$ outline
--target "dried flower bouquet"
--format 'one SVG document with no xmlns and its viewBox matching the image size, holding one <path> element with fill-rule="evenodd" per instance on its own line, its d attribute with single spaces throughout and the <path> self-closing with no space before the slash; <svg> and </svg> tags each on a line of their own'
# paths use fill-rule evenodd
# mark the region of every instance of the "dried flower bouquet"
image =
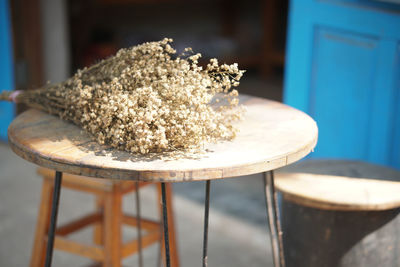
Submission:
<svg viewBox="0 0 400 267">
<path fill-rule="evenodd" d="M 93 135 L 98 142 L 126 151 L 144 154 L 152 152 L 172 151 L 186 149 L 199 149 L 204 142 L 233 139 L 237 130 L 231 125 L 233 121 L 239 119 L 240 113 L 236 108 L 238 104 L 238 91 L 233 88 L 238 86 L 244 71 L 238 69 L 237 64 L 227 65 L 219 65 L 217 59 L 212 59 L 205 69 L 198 65 L 199 54 L 193 54 L 189 48 L 181 55 L 177 56 L 170 44 L 172 40 L 167 38 L 157 42 L 149 42 L 127 49 L 121 49 L 116 55 L 77 72 L 74 76 L 59 84 L 52 84 L 36 90 L 5 92 L 0 93 L 0 100 L 7 100 L 26 104 L 30 106 L 59 116 L 78 125 Z"/>
</svg>

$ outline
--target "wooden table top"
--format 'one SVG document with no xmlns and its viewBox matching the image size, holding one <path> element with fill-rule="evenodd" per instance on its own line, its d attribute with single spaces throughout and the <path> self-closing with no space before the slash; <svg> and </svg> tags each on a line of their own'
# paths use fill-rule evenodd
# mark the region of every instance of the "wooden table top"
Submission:
<svg viewBox="0 0 400 267">
<path fill-rule="evenodd" d="M 159 158 L 157 154 L 149 156 L 139 155 L 113 149 L 109 147 L 100 145 L 78 126 L 37 110 L 28 110 L 17 117 L 11 124 L 8 130 L 9 143 L 14 152 L 23 158 L 38 165 L 52 169 L 73 174 L 103 178 L 166 182 L 192 181 L 225 178 L 263 172 L 285 166 L 302 158 L 311 152 L 317 143 L 318 129 L 314 120 L 304 113 L 288 106 L 274 101 L 242 95 L 241 103 L 245 105 L 247 110 L 242 121 L 236 123 L 240 131 L 234 140 L 215 143 L 204 145 L 207 152 L 200 154 L 190 154 L 186 157 L 178 159 Z"/>
</svg>

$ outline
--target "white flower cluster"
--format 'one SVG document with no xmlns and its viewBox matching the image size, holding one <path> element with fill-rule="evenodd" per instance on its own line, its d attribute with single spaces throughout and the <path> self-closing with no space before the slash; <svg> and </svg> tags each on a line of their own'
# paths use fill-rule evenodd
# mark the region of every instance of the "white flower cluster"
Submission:
<svg viewBox="0 0 400 267">
<path fill-rule="evenodd" d="M 122 49 L 116 55 L 93 66 L 79 71 L 71 78 L 61 84 L 40 90 L 51 103 L 47 105 L 47 111 L 54 113 L 81 126 L 95 137 L 100 144 L 107 144 L 119 149 L 135 153 L 145 154 L 151 152 L 171 151 L 185 149 L 198 149 L 205 142 L 234 138 L 236 131 L 231 123 L 240 117 L 240 113 L 232 111 L 238 104 L 238 91 L 233 88 L 238 86 L 244 71 L 239 70 L 237 63 L 230 65 L 225 64 L 219 65 L 217 59 L 212 59 L 204 69 L 197 64 L 201 54 L 193 54 L 190 49 L 186 49 L 183 55 L 177 56 L 175 51 L 171 46 L 172 39 L 165 39 L 161 41 L 145 43 L 128 49 Z"/>
</svg>

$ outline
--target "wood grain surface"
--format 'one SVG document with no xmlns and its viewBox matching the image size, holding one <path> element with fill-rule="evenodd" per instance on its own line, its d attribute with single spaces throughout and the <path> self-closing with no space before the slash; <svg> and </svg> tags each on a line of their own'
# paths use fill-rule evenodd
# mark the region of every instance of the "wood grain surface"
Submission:
<svg viewBox="0 0 400 267">
<path fill-rule="evenodd" d="M 319 209 L 349 211 L 363 211 L 384 210 L 396 208 L 400 207 L 400 182 L 395 181 L 360 178 L 319 174 L 303 173 L 281 173 L 276 175 L 275 184 L 276 188 L 284 194 L 285 199 L 301 205 Z"/>
<path fill-rule="evenodd" d="M 56 117 L 36 110 L 30 110 L 23 113 L 15 119 L 8 129 L 9 144 L 15 153 L 27 160 L 41 166 L 68 173 L 102 178 L 173 182 L 214 179 L 231 177 L 262 172 L 285 166 L 302 158 L 311 152 L 316 145 L 318 133 L 317 125 L 309 116 L 298 110 L 274 101 L 243 95 L 240 102 L 245 105 L 247 110 L 242 121 L 236 123 L 240 131 L 234 141 L 227 141 L 203 145 L 207 152 L 199 154 L 187 154 L 179 159 L 175 159 L 165 154 L 138 155 L 116 150 L 106 146 L 101 146 L 80 128 L 68 122 L 63 121 Z"/>
</svg>

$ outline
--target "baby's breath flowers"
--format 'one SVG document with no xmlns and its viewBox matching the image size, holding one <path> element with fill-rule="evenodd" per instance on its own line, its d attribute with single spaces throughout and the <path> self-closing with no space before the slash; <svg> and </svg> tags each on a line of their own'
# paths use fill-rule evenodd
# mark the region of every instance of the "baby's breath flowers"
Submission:
<svg viewBox="0 0 400 267">
<path fill-rule="evenodd" d="M 61 84 L 49 85 L 39 90 L 25 91 L 14 98 L 19 102 L 23 102 L 75 123 L 90 133 L 101 144 L 107 144 L 119 149 L 135 153 L 148 154 L 146 153 L 191 149 L 199 149 L 204 143 L 220 140 L 228 140 L 235 137 L 236 130 L 232 125 L 233 121 L 239 119 L 241 114 L 236 109 L 239 101 L 237 87 L 244 72 L 236 65 L 219 64 L 217 59 L 212 59 L 204 69 L 197 63 L 201 55 L 193 53 L 190 48 L 185 49 L 184 53 L 178 56 L 171 46 L 172 40 L 166 38 L 157 42 L 149 42 L 127 49 L 121 49 L 115 56 L 102 61 L 95 65 L 79 71 L 72 77 Z M 3 99 L 8 98 L 3 93 Z"/>
</svg>

